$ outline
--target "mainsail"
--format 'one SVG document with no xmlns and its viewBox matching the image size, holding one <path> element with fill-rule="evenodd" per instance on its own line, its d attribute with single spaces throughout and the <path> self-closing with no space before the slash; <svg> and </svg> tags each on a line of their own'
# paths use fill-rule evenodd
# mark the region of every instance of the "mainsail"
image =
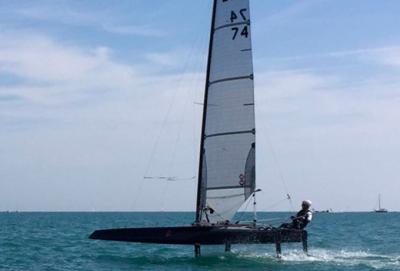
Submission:
<svg viewBox="0 0 400 271">
<path fill-rule="evenodd" d="M 212 223 L 222 222 L 231 220 L 237 211 L 252 194 L 255 188 L 255 126 L 253 73 L 250 22 L 249 0 L 214 0 L 213 15 L 212 20 L 204 104 L 200 157 L 196 222 L 206 221 Z"/>
</svg>

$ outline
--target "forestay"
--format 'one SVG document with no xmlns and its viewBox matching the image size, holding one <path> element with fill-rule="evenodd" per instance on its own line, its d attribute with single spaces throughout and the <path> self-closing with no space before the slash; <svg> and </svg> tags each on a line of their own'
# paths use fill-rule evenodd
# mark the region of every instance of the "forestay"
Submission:
<svg viewBox="0 0 400 271">
<path fill-rule="evenodd" d="M 249 0 L 215 0 L 211 33 L 208 68 L 203 119 L 202 150 L 200 166 L 197 214 L 197 221 L 207 221 L 213 223 L 231 220 L 236 212 L 255 190 L 255 128 L 253 72 L 250 23 Z"/>
</svg>

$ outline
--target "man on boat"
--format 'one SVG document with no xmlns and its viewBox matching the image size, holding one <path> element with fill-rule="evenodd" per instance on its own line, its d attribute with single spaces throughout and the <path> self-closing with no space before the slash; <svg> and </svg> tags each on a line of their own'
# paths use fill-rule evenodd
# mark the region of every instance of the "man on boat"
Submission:
<svg viewBox="0 0 400 271">
<path fill-rule="evenodd" d="M 280 226 L 280 228 L 293 229 L 304 229 L 307 225 L 312 219 L 312 212 L 310 209 L 312 202 L 309 200 L 304 200 L 302 203 L 302 209 L 295 215 L 297 216 L 291 216 L 292 222 L 290 223 L 285 223 Z"/>
</svg>

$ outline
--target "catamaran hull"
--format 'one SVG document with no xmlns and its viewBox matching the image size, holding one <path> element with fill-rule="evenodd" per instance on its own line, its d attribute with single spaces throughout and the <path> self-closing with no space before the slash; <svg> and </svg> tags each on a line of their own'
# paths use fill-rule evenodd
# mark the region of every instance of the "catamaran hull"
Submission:
<svg viewBox="0 0 400 271">
<path fill-rule="evenodd" d="M 246 244 L 257 243 L 273 243 L 296 242 L 306 242 L 307 238 L 307 232 L 303 230 L 280 229 L 274 228 L 258 228 L 242 227 L 236 226 L 194 226 L 172 227 L 135 228 L 126 228 L 114 229 L 98 230 L 92 233 L 89 238 L 93 239 L 115 241 L 134 242 L 147 243 L 170 244 L 195 245 L 206 245 L 233 244 L 242 243 Z"/>
</svg>

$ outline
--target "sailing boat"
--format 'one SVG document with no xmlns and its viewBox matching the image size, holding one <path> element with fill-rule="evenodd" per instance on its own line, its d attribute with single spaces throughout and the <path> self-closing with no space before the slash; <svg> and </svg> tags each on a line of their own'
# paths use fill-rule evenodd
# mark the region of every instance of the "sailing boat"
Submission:
<svg viewBox="0 0 400 271">
<path fill-rule="evenodd" d="M 378 198 L 378 209 L 375 209 L 374 212 L 379 213 L 387 213 L 388 211 L 387 209 L 383 208 L 381 208 L 381 196 L 379 193 Z"/>
<path fill-rule="evenodd" d="M 97 230 L 90 235 L 90 239 L 167 244 L 177 244 L 194 245 L 196 256 L 200 255 L 200 245 L 210 245 L 225 244 L 225 250 L 230 252 L 231 244 L 240 243 L 275 243 L 277 255 L 281 255 L 281 242 L 303 242 L 303 250 L 307 251 L 307 232 L 303 230 L 274 228 L 270 226 L 257 223 L 255 193 L 261 190 L 256 189 L 255 154 L 255 124 L 253 68 L 250 23 L 249 0 L 213 0 L 213 6 L 204 99 L 198 179 L 196 213 L 195 220 L 191 225 L 178 227 L 128 228 L 117 229 Z M 248 223 L 232 223 L 233 216 L 245 202 L 253 198 L 254 216 L 253 222 Z"/>
</svg>

